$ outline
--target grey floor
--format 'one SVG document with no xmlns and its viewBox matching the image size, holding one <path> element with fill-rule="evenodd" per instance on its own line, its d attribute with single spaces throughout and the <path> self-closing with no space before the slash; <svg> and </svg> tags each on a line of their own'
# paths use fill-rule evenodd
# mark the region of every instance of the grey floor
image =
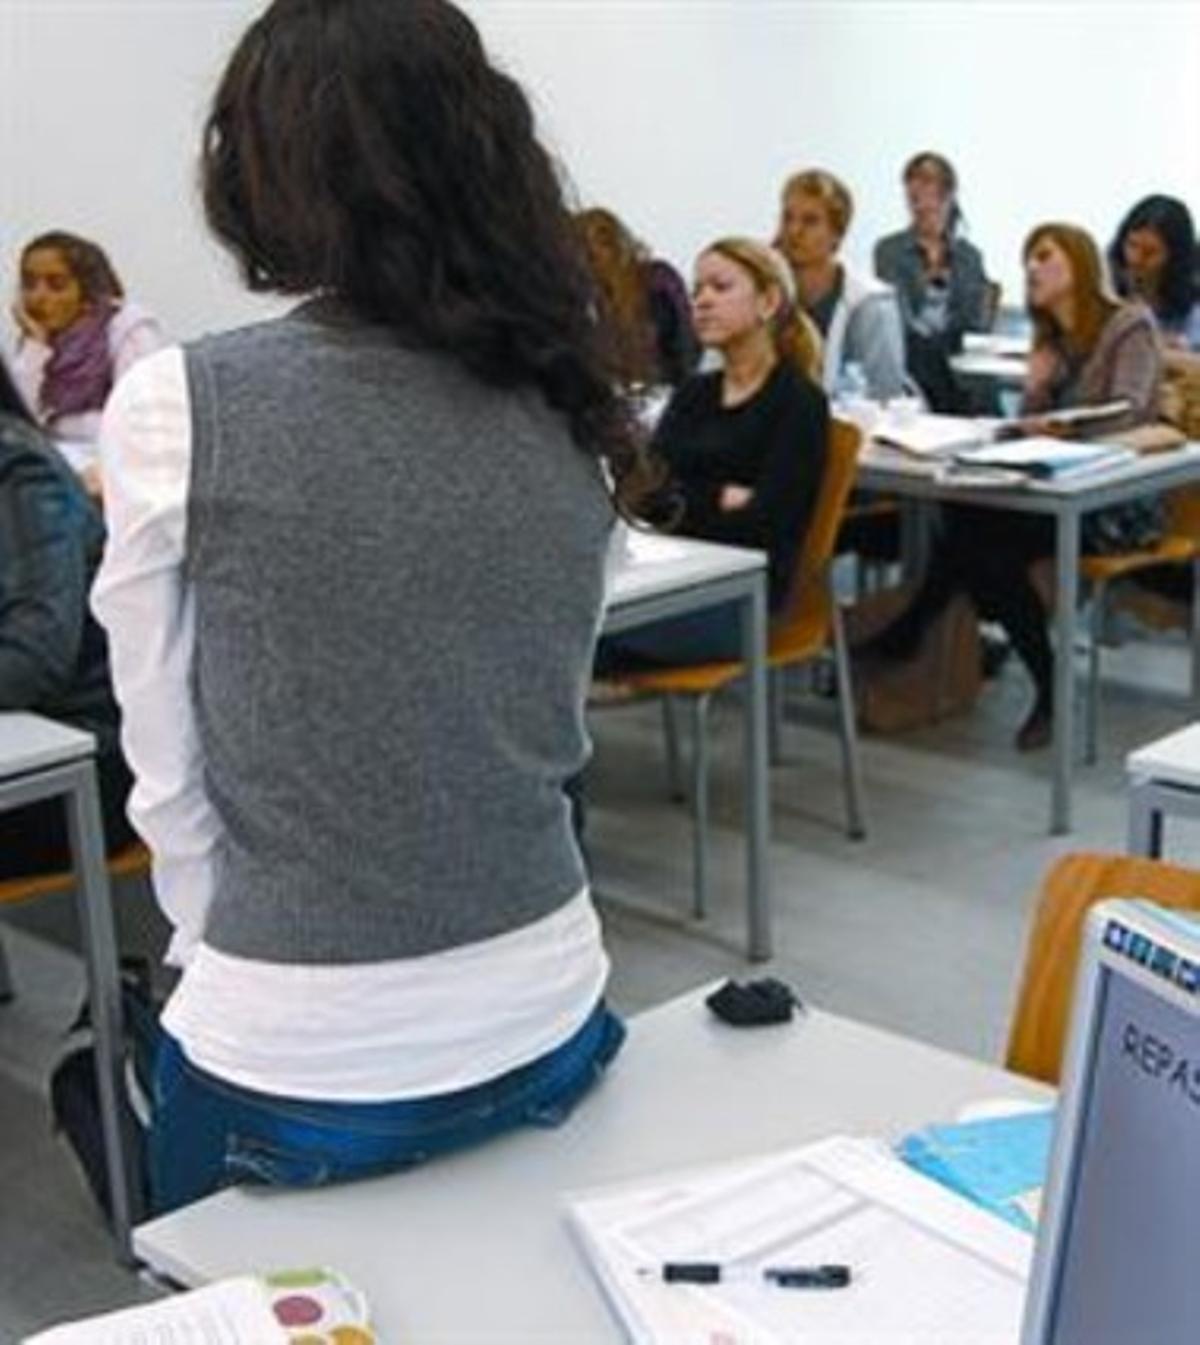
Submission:
<svg viewBox="0 0 1200 1345">
<path fill-rule="evenodd" d="M 1016 755 L 1009 743 L 1025 705 L 1026 683 L 1014 667 L 988 689 L 973 713 L 928 730 L 863 743 L 871 826 L 868 840 L 850 843 L 842 833 L 841 788 L 831 703 L 805 699 L 786 735 L 787 761 L 775 770 L 772 862 L 777 956 L 766 968 L 824 1007 L 993 1061 L 1001 1057 L 1030 905 L 1041 873 L 1055 856 L 1073 848 L 1122 848 L 1124 831 L 1123 759 L 1126 752 L 1191 718 L 1184 694 L 1187 661 L 1181 645 L 1131 643 L 1108 653 L 1101 763 L 1081 771 L 1076 794 L 1076 830 L 1068 839 L 1047 837 L 1048 758 Z M 743 935 L 739 710 L 730 703 L 714 713 L 713 915 L 702 930 L 684 916 L 691 890 L 688 813 L 665 799 L 658 714 L 649 705 L 604 709 L 592 717 L 598 755 L 589 782 L 589 836 L 613 962 L 612 999 L 630 1013 L 712 979 L 753 974 L 739 954 Z M 0 1015 L 0 1345 L 14 1345 L 26 1332 L 58 1319 L 134 1301 L 150 1292 L 115 1264 L 67 1151 L 48 1133 L 44 1080 L 82 991 L 78 962 L 49 939 L 69 925 L 69 909 L 45 902 L 4 933 L 21 994 Z M 153 944 L 157 931 L 144 892 L 134 887 L 118 894 L 128 943 Z M 1171 858 L 1200 861 L 1200 834 L 1182 826 L 1167 838 Z M 658 904 L 666 914 L 651 916 L 629 910 L 625 902 Z"/>
</svg>

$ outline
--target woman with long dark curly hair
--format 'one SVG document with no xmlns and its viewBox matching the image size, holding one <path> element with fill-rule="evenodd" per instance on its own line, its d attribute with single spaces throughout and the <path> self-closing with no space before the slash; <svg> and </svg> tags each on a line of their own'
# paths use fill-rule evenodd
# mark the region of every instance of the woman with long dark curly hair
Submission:
<svg viewBox="0 0 1200 1345">
<path fill-rule="evenodd" d="M 148 1155 L 152 1205 L 162 1211 L 242 1179 L 305 1185 L 403 1166 L 518 1125 L 560 1122 L 618 1050 L 624 1030 L 602 1002 L 608 966 L 563 788 L 589 755 L 582 719 L 615 502 L 629 490 L 636 461 L 596 338 L 590 281 L 556 177 L 521 89 L 489 62 L 473 24 L 447 0 L 276 0 L 240 41 L 220 84 L 204 136 L 203 181 L 208 218 L 252 288 L 303 297 L 287 316 L 164 352 L 143 364 L 117 390 L 105 425 L 111 540 L 95 601 L 109 630 L 135 783 L 131 814 L 154 851 L 157 893 L 177 932 L 169 956 L 184 972 L 165 1013 Z"/>
<path fill-rule="evenodd" d="M 1115 289 L 1123 297 L 1140 299 L 1152 310 L 1168 345 L 1200 351 L 1200 259 L 1195 228 L 1190 211 L 1182 201 L 1166 195 L 1153 195 L 1140 200 L 1123 219 L 1108 252 Z"/>
</svg>

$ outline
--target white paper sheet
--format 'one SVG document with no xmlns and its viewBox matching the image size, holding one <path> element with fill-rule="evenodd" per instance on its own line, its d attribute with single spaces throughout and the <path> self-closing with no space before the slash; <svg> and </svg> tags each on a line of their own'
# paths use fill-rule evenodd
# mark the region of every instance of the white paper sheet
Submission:
<svg viewBox="0 0 1200 1345">
<path fill-rule="evenodd" d="M 238 1277 L 154 1303 L 56 1327 L 25 1340 L 24 1345 L 287 1345 L 288 1335 L 274 1318 L 262 1283 L 251 1277 Z"/>
</svg>

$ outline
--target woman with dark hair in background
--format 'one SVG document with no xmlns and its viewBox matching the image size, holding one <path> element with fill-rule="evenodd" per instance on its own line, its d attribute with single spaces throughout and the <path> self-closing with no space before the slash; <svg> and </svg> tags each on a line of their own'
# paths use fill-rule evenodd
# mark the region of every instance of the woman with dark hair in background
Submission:
<svg viewBox="0 0 1200 1345">
<path fill-rule="evenodd" d="M 656 259 L 611 210 L 592 207 L 577 214 L 576 221 L 599 293 L 601 313 L 606 325 L 616 377 L 623 386 L 678 385 L 694 370 L 700 350 L 692 327 L 687 286 L 667 261 Z"/>
<path fill-rule="evenodd" d="M 1162 365 L 1153 319 L 1142 304 L 1117 303 L 1106 293 L 1100 253 L 1088 233 L 1070 224 L 1046 223 L 1032 230 L 1023 247 L 1028 309 L 1034 325 L 1034 341 L 1022 406 L 1023 428 L 1030 434 L 1065 434 L 1064 426 L 1054 420 L 1055 411 L 1120 402 L 1124 408 L 1088 427 L 1097 437 L 1155 419 Z M 955 593 L 966 591 L 983 616 L 1000 622 L 1034 681 L 1034 702 L 1015 740 L 1020 751 L 1046 746 L 1052 731 L 1054 657 L 1046 627 L 1047 613 L 1029 575 L 1030 563 L 1053 554 L 1055 525 L 1051 518 L 963 506 L 947 506 L 943 511 L 944 528 L 916 597 L 903 614 L 859 652 L 867 659 L 911 657 L 932 620 L 941 613 Z M 1158 525 L 1157 516 L 1139 505 L 1100 510 L 1084 518 L 1081 544 L 1086 552 L 1120 550 L 1150 543 Z"/>
<path fill-rule="evenodd" d="M 124 812 L 131 781 L 120 752 L 118 712 L 109 681 L 105 635 L 88 610 L 88 595 L 104 543 L 104 525 L 81 483 L 31 417 L 5 367 L 0 360 L 0 711 L 34 711 L 94 734 L 97 744 L 96 761 L 107 847 L 112 852 L 134 838 Z M 62 801 L 52 800 L 0 814 L 0 877 L 7 878 L 62 869 L 71 862 Z"/>
<path fill-rule="evenodd" d="M 166 351 L 144 362 L 119 386 L 106 415 L 104 456 L 112 536 L 94 601 L 110 633 L 135 785 L 131 814 L 154 851 L 157 895 L 177 929 L 169 955 L 184 971 L 165 1012 L 149 1142 L 151 1202 L 162 1211 L 239 1180 L 303 1186 L 401 1167 L 520 1125 L 560 1123 L 617 1052 L 624 1030 L 602 1001 L 609 968 L 563 788 L 589 755 L 583 715 L 614 510 L 603 467 L 625 496 L 637 462 L 597 338 L 590 281 L 554 169 L 521 88 L 489 62 L 472 22 L 447 0 L 276 0 L 244 35 L 221 80 L 204 134 L 203 177 L 207 218 L 253 288 L 304 297 L 286 317 Z"/>
<path fill-rule="evenodd" d="M 1108 252 L 1115 289 L 1121 297 L 1140 299 L 1154 314 L 1167 345 L 1200 352 L 1200 291 L 1196 232 L 1190 212 L 1182 201 L 1166 195 L 1152 195 L 1138 202 L 1123 219 Z"/>
<path fill-rule="evenodd" d="M 668 469 L 680 532 L 703 539 L 766 550 L 768 558 L 770 614 L 779 615 L 789 598 L 796 562 L 819 493 L 827 452 L 829 404 L 819 385 L 822 349 L 815 328 L 795 303 L 786 261 L 772 249 L 751 239 L 731 238 L 715 241 L 697 258 L 693 294 L 695 327 L 703 346 L 720 354 L 722 369 L 690 378 L 675 393 L 656 430 L 650 450 Z M 603 641 L 599 669 L 604 674 L 637 667 L 701 663 L 742 657 L 740 623 L 735 605 L 653 623 Z"/>
<path fill-rule="evenodd" d="M 20 257 L 19 292 L 12 311 L 19 329 L 14 371 L 27 404 L 95 495 L 100 487 L 95 472 L 102 410 L 114 384 L 137 360 L 163 346 L 164 338 L 157 321 L 142 307 L 126 299 L 123 286 L 105 252 L 94 242 L 60 230 L 40 235 L 25 246 Z"/>
<path fill-rule="evenodd" d="M 874 251 L 875 274 L 895 288 L 904 322 L 907 368 L 935 411 L 963 410 L 962 397 L 950 372 L 949 356 L 961 349 L 964 332 L 987 330 L 991 323 L 989 287 L 980 251 L 961 234 L 962 213 L 958 201 L 958 179 L 953 165 L 943 156 L 927 150 L 914 156 L 905 166 L 902 177 L 911 220 L 910 227 L 879 240 Z"/>
</svg>

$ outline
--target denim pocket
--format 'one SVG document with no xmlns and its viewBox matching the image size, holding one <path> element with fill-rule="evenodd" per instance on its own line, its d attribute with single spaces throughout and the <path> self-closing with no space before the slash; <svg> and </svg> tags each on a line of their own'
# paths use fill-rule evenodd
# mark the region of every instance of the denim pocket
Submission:
<svg viewBox="0 0 1200 1345">
<path fill-rule="evenodd" d="M 228 1136 L 224 1161 L 226 1176 L 230 1182 L 254 1182 L 278 1187 L 301 1188 L 315 1187 L 328 1183 L 334 1176 L 334 1166 L 324 1154 L 296 1151 L 256 1138 L 233 1133 Z"/>
</svg>

